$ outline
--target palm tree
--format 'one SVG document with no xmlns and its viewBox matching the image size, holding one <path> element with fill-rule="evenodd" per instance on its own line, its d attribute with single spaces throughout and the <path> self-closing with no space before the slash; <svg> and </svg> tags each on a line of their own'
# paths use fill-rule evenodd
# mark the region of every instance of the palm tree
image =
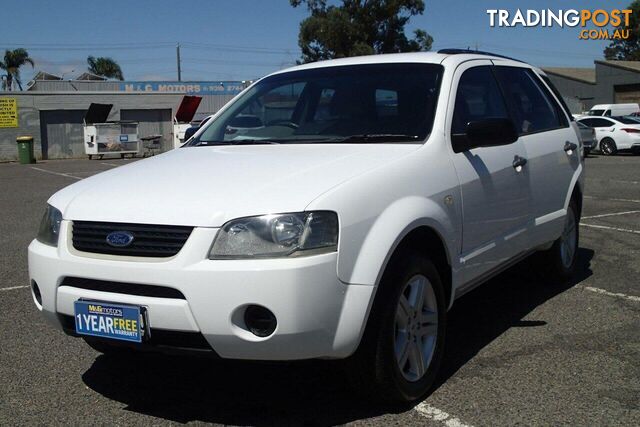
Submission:
<svg viewBox="0 0 640 427">
<path fill-rule="evenodd" d="M 108 78 L 114 78 L 120 80 L 124 80 L 124 78 L 120 67 L 116 61 L 111 58 L 107 57 L 100 57 L 96 58 L 90 55 L 87 59 L 88 67 L 88 71 L 96 75 L 101 76 Z"/>
<path fill-rule="evenodd" d="M 13 81 L 15 80 L 20 90 L 23 90 L 20 77 L 20 67 L 28 63 L 33 67 L 34 66 L 34 62 L 29 56 L 28 52 L 22 48 L 11 50 L 6 50 L 3 61 L 0 61 L 0 69 L 5 70 L 6 72 L 6 81 L 5 86 L 6 90 L 11 91 L 13 88 Z"/>
</svg>

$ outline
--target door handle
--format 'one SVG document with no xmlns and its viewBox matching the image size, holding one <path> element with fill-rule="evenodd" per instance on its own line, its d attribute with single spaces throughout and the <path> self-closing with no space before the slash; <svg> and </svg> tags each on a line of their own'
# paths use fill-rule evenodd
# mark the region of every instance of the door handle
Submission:
<svg viewBox="0 0 640 427">
<path fill-rule="evenodd" d="M 518 172 L 520 167 L 520 169 L 527 163 L 527 159 L 517 155 L 514 158 L 512 165 L 513 165 L 513 168 L 518 170 Z"/>
<path fill-rule="evenodd" d="M 564 150 L 565 152 L 574 151 L 577 149 L 577 145 L 576 144 L 569 141 L 566 141 L 564 146 Z"/>
</svg>

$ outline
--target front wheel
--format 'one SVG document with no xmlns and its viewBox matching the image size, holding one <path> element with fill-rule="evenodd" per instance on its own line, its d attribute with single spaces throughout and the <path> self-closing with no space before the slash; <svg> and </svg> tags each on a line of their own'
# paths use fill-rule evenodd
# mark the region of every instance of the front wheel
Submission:
<svg viewBox="0 0 640 427">
<path fill-rule="evenodd" d="M 600 150 L 603 155 L 607 156 L 616 154 L 618 150 L 616 144 L 614 140 L 610 138 L 604 138 L 600 143 Z"/>
<path fill-rule="evenodd" d="M 358 388 L 375 398 L 388 401 L 403 402 L 417 401 L 429 391 L 435 379 L 443 356 L 446 325 L 446 305 L 442 281 L 434 264 L 427 257 L 411 254 L 403 254 L 396 258 L 388 268 L 383 277 L 362 343 L 351 361 L 350 375 L 355 381 Z"/>
</svg>

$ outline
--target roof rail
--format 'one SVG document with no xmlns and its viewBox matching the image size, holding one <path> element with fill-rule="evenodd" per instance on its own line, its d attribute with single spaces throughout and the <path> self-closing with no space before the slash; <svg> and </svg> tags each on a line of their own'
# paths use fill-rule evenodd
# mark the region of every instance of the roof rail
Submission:
<svg viewBox="0 0 640 427">
<path fill-rule="evenodd" d="M 519 62 L 524 62 L 524 61 L 503 55 L 489 52 L 469 49 L 449 48 L 444 48 L 446 49 L 441 49 L 437 51 L 437 53 L 454 55 L 455 54 L 472 54 L 492 56 L 511 60 Z"/>
</svg>

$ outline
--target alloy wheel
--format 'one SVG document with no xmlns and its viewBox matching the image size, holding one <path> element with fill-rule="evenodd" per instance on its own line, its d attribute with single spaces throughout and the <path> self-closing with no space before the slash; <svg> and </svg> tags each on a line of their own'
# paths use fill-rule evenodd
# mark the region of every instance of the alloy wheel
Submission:
<svg viewBox="0 0 640 427">
<path fill-rule="evenodd" d="M 426 373 L 433 357 L 436 345 L 438 332 L 438 311 L 435 293 L 432 285 L 428 278 L 423 275 L 418 274 L 409 279 L 405 285 L 399 298 L 396 310 L 395 322 L 394 349 L 395 358 L 399 369 L 406 380 L 413 382 L 420 380 Z"/>
</svg>

